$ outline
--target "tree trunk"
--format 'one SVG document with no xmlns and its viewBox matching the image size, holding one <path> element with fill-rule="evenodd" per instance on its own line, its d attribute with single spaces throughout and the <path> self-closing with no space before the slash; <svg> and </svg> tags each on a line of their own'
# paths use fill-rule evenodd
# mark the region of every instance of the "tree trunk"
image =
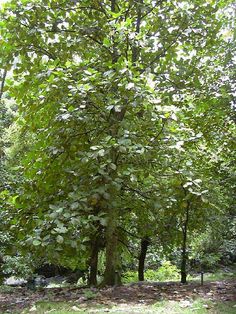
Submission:
<svg viewBox="0 0 236 314">
<path fill-rule="evenodd" d="M 187 282 L 187 263 L 188 259 L 187 248 L 187 236 L 188 230 L 189 216 L 190 206 L 190 202 L 188 201 L 187 203 L 185 219 L 184 224 L 182 228 L 183 238 L 182 247 L 182 251 L 181 258 L 182 256 L 181 263 L 181 283 L 186 284 Z"/>
<path fill-rule="evenodd" d="M 148 247 L 150 243 L 150 239 L 148 238 L 143 238 L 141 241 L 141 249 L 139 257 L 138 274 L 139 281 L 144 281 L 144 270 L 145 260 L 147 252 Z"/>
<path fill-rule="evenodd" d="M 88 284 L 90 286 L 95 286 L 97 285 L 97 281 L 98 263 L 98 259 L 99 249 L 100 251 L 99 242 L 97 238 L 93 244 L 91 253 L 90 264 L 90 270 Z"/>
<path fill-rule="evenodd" d="M 118 237 L 117 230 L 118 226 L 119 212 L 117 208 L 109 204 L 107 208 L 107 220 L 105 240 L 106 240 L 106 257 L 104 278 L 101 286 L 113 286 L 120 283 L 119 266 L 118 241 Z M 113 138 L 117 138 L 120 126 L 120 123 L 123 119 L 127 108 L 123 105 L 121 111 L 117 112 L 114 108 L 111 109 L 109 121 L 110 129 L 109 133 Z M 113 43 L 112 48 L 112 64 L 115 65 L 119 57 L 117 49 L 117 44 L 113 35 L 112 38 Z M 111 159 L 113 164 L 117 167 L 119 157 L 119 153 L 114 146 L 111 150 Z M 115 13 L 117 8 L 116 0 L 111 0 L 111 11 Z M 117 175 L 117 170 L 113 169 L 109 173 L 113 180 L 113 182 Z M 116 94 L 117 90 L 116 84 L 114 84 L 113 89 L 113 93 Z M 111 188 L 110 195 L 117 192 Z"/>
<path fill-rule="evenodd" d="M 120 263 L 118 249 L 118 237 L 117 232 L 118 214 L 118 210 L 115 208 L 110 208 L 108 216 L 108 218 L 106 230 L 106 261 L 104 277 L 103 281 L 101 285 L 102 286 L 113 286 L 121 283 L 120 274 Z"/>
<path fill-rule="evenodd" d="M 0 92 L 0 101 L 2 98 L 2 94 L 3 96 L 5 82 L 7 74 L 7 70 L 5 69 L 4 68 L 1 79 Z"/>
<path fill-rule="evenodd" d="M 115 207 L 109 204 L 107 210 L 106 242 L 106 264 L 105 268 L 104 279 L 101 286 L 109 285 L 113 286 L 121 283 L 120 266 L 120 258 L 118 250 L 118 232 L 117 232 L 119 216 L 119 210 Z M 110 114 L 109 122 L 110 126 L 110 135 L 114 138 L 118 138 L 120 124 L 123 120 L 125 116 L 127 109 L 127 104 L 125 99 L 121 104 L 121 109 L 117 111 L 113 108 L 111 109 Z M 117 176 L 118 159 L 119 159 L 120 154 L 118 149 L 114 147 L 111 151 L 111 159 L 116 168 L 109 173 L 113 180 L 114 181 Z M 119 56 L 115 35 L 111 37 L 113 42 L 112 49 L 112 64 L 116 64 L 119 58 Z M 141 20 L 141 10 L 142 9 L 138 8 L 138 14 L 136 28 L 136 33 L 140 32 L 139 31 Z M 111 0 L 111 11 L 115 13 L 120 7 L 116 4 L 117 0 Z M 132 52 L 132 62 L 134 66 L 138 56 L 138 49 L 134 48 Z M 113 87 L 114 96 L 117 92 L 117 86 L 116 81 Z M 114 187 L 112 187 L 109 194 L 113 195 L 117 193 L 117 191 L 113 191 Z M 141 1 L 142 4 L 142 0 L 138 0 Z"/>
<path fill-rule="evenodd" d="M 187 264 L 187 260 L 188 256 L 187 258 L 186 246 L 182 248 L 182 253 L 181 268 L 181 283 L 186 284 L 187 282 L 187 272 L 186 268 Z"/>
<path fill-rule="evenodd" d="M 3 270 L 2 272 L 3 260 L 1 256 L 0 257 L 0 285 L 3 283 L 4 279 Z"/>
</svg>

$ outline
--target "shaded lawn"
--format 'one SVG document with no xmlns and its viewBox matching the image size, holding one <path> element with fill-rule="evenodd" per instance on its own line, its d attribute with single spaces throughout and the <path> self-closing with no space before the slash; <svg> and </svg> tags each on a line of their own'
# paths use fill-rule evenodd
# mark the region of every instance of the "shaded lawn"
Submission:
<svg viewBox="0 0 236 314">
<path fill-rule="evenodd" d="M 227 314 L 236 314 L 236 279 L 230 279 L 220 281 L 206 282 L 202 287 L 199 282 L 190 282 L 187 286 L 176 282 L 153 282 L 135 283 L 117 287 L 102 289 L 62 288 L 41 289 L 34 292 L 30 291 L 25 288 L 5 288 L 5 291 L 0 292 L 0 313 L 30 313 L 34 314 L 39 313 L 56 313 L 60 314 L 73 313 L 164 313 L 168 314 L 181 313 L 218 314 L 222 313 Z"/>
<path fill-rule="evenodd" d="M 194 301 L 193 300 L 183 301 L 163 301 L 157 302 L 151 305 L 139 304 L 113 304 L 105 306 L 99 305 L 88 306 L 84 307 L 80 305 L 67 302 L 40 302 L 35 305 L 29 310 L 24 311 L 23 313 L 36 313 L 41 314 L 52 313 L 57 314 L 86 313 L 99 313 L 97 314 L 106 313 L 131 313 L 140 313 L 149 314 L 153 313 L 174 314 L 188 314 L 192 313 L 203 314 L 209 313 L 210 314 L 236 314 L 236 302 L 224 302 L 224 303 L 208 301 L 203 299 L 198 299 Z"/>
</svg>

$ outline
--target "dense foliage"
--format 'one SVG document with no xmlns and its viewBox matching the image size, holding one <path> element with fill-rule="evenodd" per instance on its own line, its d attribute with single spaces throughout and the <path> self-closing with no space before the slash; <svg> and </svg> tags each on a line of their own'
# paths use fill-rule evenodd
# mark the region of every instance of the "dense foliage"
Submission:
<svg viewBox="0 0 236 314">
<path fill-rule="evenodd" d="M 6 104 L 16 109 L 15 119 L 8 124 L 5 117 L 0 126 L 2 141 L 0 153 L 4 158 L 0 171 L 6 171 L 6 177 L 1 175 L 1 212 L 8 226 L 2 224 L 3 234 L 8 228 L 15 239 L 13 254 L 29 254 L 42 260 L 73 268 L 90 269 L 89 284 L 97 284 L 97 272 L 104 268 L 102 285 L 119 283 L 123 268 L 137 264 L 132 260 L 139 258 L 139 275 L 141 280 L 147 250 L 152 246 L 153 256 L 167 257 L 181 268 L 181 282 L 186 282 L 189 258 L 203 260 L 209 254 L 218 262 L 228 249 L 235 258 L 235 247 L 231 246 L 235 237 L 235 163 L 234 156 L 236 129 L 234 100 L 235 92 L 235 46 L 233 30 L 234 20 L 233 1 L 213 0 L 209 1 L 141 0 L 43 1 L 13 0 L 4 6 L 1 15 L 1 57 L 2 79 L 1 104 L 4 112 Z M 217 237 L 221 239 L 221 250 L 215 245 Z"/>
</svg>

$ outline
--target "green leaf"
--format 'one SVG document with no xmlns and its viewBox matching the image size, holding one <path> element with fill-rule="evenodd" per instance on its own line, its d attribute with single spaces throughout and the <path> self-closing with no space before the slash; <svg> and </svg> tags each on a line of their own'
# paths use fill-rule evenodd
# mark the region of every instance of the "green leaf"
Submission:
<svg viewBox="0 0 236 314">
<path fill-rule="evenodd" d="M 103 43 L 104 46 L 108 47 L 112 46 L 111 45 L 110 39 L 106 38 L 104 38 Z"/>
<path fill-rule="evenodd" d="M 41 241 L 36 239 L 37 240 L 33 240 L 33 244 L 34 246 L 38 246 L 42 244 L 42 242 Z"/>
<path fill-rule="evenodd" d="M 117 167 L 116 166 L 114 163 L 112 163 L 109 165 L 112 170 L 116 170 Z"/>
<path fill-rule="evenodd" d="M 107 218 L 100 218 L 100 224 L 103 226 L 107 226 Z"/>
<path fill-rule="evenodd" d="M 64 242 L 64 238 L 60 235 L 59 234 L 56 238 L 56 241 L 60 244 L 62 244 Z"/>
</svg>

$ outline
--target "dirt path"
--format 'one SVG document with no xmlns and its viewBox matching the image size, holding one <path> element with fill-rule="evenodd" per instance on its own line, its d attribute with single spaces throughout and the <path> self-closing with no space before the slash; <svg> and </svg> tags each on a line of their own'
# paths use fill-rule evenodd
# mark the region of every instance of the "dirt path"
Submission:
<svg viewBox="0 0 236 314">
<path fill-rule="evenodd" d="M 33 293 L 25 288 L 16 288 L 10 292 L 0 293 L 0 313 L 20 313 L 24 309 L 31 306 L 38 301 L 61 301 L 65 302 L 74 301 L 85 306 L 90 306 L 98 304 L 102 305 L 121 304 L 153 304 L 162 300 L 168 300 L 179 301 L 200 298 L 213 301 L 236 301 L 236 280 L 224 280 L 226 281 L 207 282 L 202 286 L 198 283 L 191 283 L 187 285 L 182 285 L 176 282 L 162 283 L 157 283 L 149 282 L 133 284 L 99 290 L 95 289 L 83 289 L 79 288 L 75 289 L 63 288 L 44 289 Z"/>
</svg>

